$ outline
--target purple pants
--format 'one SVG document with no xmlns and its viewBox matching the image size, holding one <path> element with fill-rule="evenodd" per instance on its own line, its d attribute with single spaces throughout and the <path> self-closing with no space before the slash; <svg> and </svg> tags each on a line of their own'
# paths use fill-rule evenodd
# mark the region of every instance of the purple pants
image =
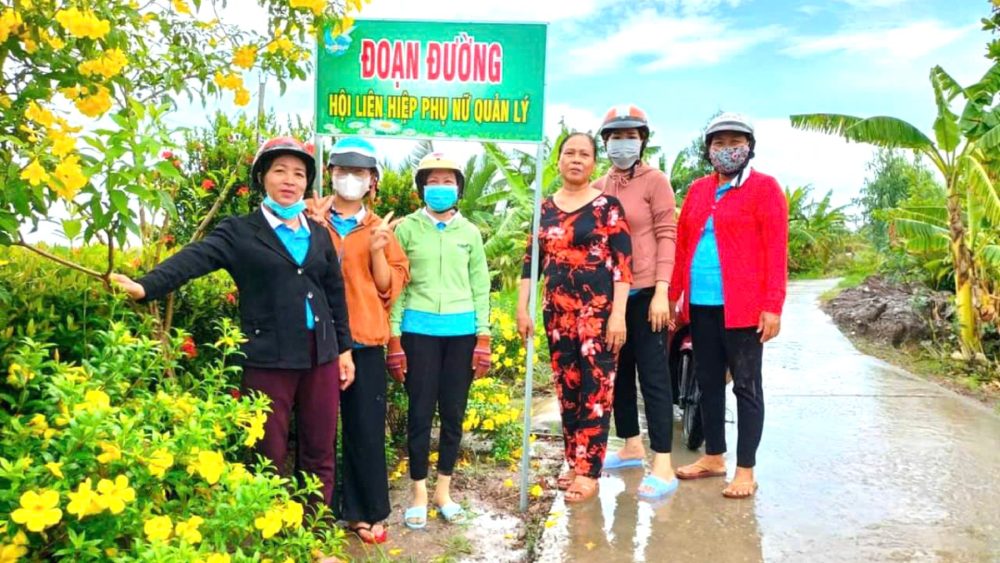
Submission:
<svg viewBox="0 0 1000 563">
<path fill-rule="evenodd" d="M 284 473 L 288 441 L 290 416 L 294 409 L 296 417 L 297 441 L 297 466 L 299 470 L 316 475 L 322 483 L 325 504 L 329 505 L 333 496 L 335 469 L 335 445 L 338 417 L 339 395 L 339 364 L 335 361 L 308 369 L 281 369 L 245 368 L 243 382 L 245 389 L 261 392 L 271 399 L 271 410 L 264 425 L 265 435 L 257 445 L 259 453 L 272 462 L 279 473 Z M 312 355 L 315 363 L 315 349 Z"/>
</svg>

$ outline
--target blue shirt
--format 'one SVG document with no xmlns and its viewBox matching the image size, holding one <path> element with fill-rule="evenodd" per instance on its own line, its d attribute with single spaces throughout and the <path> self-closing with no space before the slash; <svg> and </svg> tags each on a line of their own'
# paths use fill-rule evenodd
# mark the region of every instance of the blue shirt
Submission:
<svg viewBox="0 0 1000 563">
<path fill-rule="evenodd" d="M 710 216 L 706 223 L 692 260 L 691 269 L 691 288 L 690 303 L 694 305 L 713 306 L 724 305 L 721 267 L 714 225 L 714 217 Z M 717 188 L 715 196 L 716 202 L 732 188 L 731 182 Z"/>
<path fill-rule="evenodd" d="M 344 238 L 359 225 L 366 215 L 366 210 L 363 206 L 355 215 L 349 217 L 345 217 L 338 213 L 334 210 L 331 215 L 331 224 L 340 237 Z"/>
<path fill-rule="evenodd" d="M 265 217 L 286 249 L 298 265 L 302 265 L 310 247 L 310 232 L 307 220 L 304 215 L 299 215 L 300 227 L 296 230 L 291 229 L 269 211 L 265 209 L 262 204 L 262 209 Z M 315 328 L 315 318 L 307 297 L 305 304 L 306 327 L 311 330 Z"/>
<path fill-rule="evenodd" d="M 477 331 L 475 311 L 447 314 L 441 314 L 405 309 L 403 313 L 400 328 L 402 332 L 431 336 L 442 337 L 475 335 Z"/>
</svg>

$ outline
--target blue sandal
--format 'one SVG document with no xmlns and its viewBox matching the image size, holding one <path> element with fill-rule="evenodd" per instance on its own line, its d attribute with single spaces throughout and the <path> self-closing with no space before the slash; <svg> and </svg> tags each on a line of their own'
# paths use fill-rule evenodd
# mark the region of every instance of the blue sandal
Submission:
<svg viewBox="0 0 1000 563">
<path fill-rule="evenodd" d="M 661 498 L 677 490 L 680 481 L 676 478 L 666 481 L 654 475 L 646 475 L 643 479 L 640 485 L 638 495 L 642 498 L 652 500 Z M 644 488 L 649 489 L 649 491 L 641 490 Z"/>
<path fill-rule="evenodd" d="M 603 464 L 603 469 L 612 470 L 636 467 L 643 467 L 643 459 L 622 459 L 618 453 L 611 453 L 606 455 Z"/>
<path fill-rule="evenodd" d="M 414 506 L 407 509 L 404 514 L 404 524 L 411 529 L 423 529 L 427 523 L 427 508 L 426 504 L 421 506 Z"/>
<path fill-rule="evenodd" d="M 465 510 L 458 504 L 453 502 L 439 507 L 438 506 L 440 515 L 449 523 L 455 524 L 456 523 L 464 523 L 466 516 Z"/>
</svg>

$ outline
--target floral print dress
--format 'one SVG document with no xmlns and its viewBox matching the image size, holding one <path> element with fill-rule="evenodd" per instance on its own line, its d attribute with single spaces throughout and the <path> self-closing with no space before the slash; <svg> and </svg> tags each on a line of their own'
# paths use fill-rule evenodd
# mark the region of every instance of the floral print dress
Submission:
<svg viewBox="0 0 1000 563">
<path fill-rule="evenodd" d="M 555 384 L 561 412 L 566 456 L 569 465 L 577 474 L 597 478 L 600 474 L 608 438 L 616 364 L 616 358 L 606 340 L 607 323 L 611 312 L 615 282 L 631 284 L 631 240 L 622 205 L 613 197 L 601 195 L 573 212 L 562 211 L 549 196 L 542 204 L 539 238 L 540 271 L 545 277 L 543 312 Z M 521 277 L 530 278 L 530 240 Z"/>
</svg>

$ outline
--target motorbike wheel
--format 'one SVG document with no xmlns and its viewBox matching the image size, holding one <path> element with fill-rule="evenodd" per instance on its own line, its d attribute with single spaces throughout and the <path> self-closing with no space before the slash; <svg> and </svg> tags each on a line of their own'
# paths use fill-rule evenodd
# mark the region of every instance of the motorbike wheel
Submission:
<svg viewBox="0 0 1000 563">
<path fill-rule="evenodd" d="M 684 445 L 690 450 L 698 450 L 702 445 L 704 441 L 699 405 L 700 391 L 694 376 L 693 367 L 693 354 L 686 350 L 680 359 L 680 370 L 681 392 L 680 402 L 683 410 L 682 423 L 682 436 Z"/>
</svg>

